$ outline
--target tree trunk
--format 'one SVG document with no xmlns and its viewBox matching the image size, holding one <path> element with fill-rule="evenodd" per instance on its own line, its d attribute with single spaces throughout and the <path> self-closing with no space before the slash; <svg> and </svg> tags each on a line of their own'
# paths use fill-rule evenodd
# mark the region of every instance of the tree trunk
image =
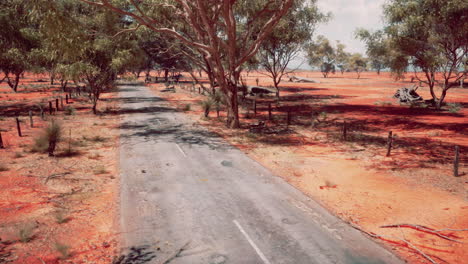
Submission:
<svg viewBox="0 0 468 264">
<path fill-rule="evenodd" d="M 166 69 L 165 68 L 164 73 L 165 82 L 168 82 L 169 70 L 170 69 Z"/>
<path fill-rule="evenodd" d="M 441 108 L 443 103 L 446 96 L 447 90 L 449 89 L 445 88 L 444 88 L 442 92 L 441 97 L 440 96 L 439 100 L 436 101 L 436 107 L 439 111 Z"/>
<path fill-rule="evenodd" d="M 7 79 L 8 85 L 12 88 L 14 92 L 17 92 L 18 90 L 19 81 L 21 76 L 21 73 L 15 73 L 15 79 L 13 84 L 9 78 Z"/>
<path fill-rule="evenodd" d="M 233 87 L 235 86 L 233 84 L 229 84 L 229 92 L 227 96 L 230 98 L 228 98 L 227 111 L 227 126 L 230 128 L 240 128 L 239 114 L 238 109 L 237 87 Z"/>
</svg>

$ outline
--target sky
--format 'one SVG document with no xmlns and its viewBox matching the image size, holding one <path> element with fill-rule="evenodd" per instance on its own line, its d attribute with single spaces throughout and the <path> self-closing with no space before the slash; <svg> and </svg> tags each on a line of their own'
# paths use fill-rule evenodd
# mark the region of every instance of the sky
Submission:
<svg viewBox="0 0 468 264">
<path fill-rule="evenodd" d="M 335 44 L 337 40 L 346 45 L 346 51 L 354 53 L 355 52 L 359 52 L 365 54 L 365 47 L 362 42 L 354 38 L 354 31 L 360 27 L 372 30 L 382 29 L 383 25 L 383 5 L 387 0 L 318 0 L 317 4 L 322 12 L 332 12 L 332 18 L 325 24 L 319 25 L 314 36 L 323 35 Z M 292 63 L 291 67 L 296 67 L 301 64 L 302 58 L 298 58 Z M 302 63 L 301 68 L 308 69 L 307 63 Z"/>
</svg>

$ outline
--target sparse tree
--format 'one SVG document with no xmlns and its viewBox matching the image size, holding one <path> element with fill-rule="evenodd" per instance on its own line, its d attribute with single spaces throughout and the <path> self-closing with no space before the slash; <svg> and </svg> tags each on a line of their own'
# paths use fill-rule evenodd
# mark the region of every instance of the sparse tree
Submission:
<svg viewBox="0 0 468 264">
<path fill-rule="evenodd" d="M 366 53 L 369 59 L 372 68 L 376 70 L 379 76 L 381 70 L 389 66 L 390 51 L 389 42 L 385 35 L 384 31 L 379 30 L 374 32 L 371 32 L 365 29 L 360 28 L 355 31 L 355 37 L 366 43 Z"/>
<path fill-rule="evenodd" d="M 4 79 L 14 91 L 17 92 L 22 74 L 33 67 L 31 58 L 33 50 L 38 47 L 39 43 L 37 31 L 33 27 L 28 18 L 28 10 L 23 1 L 17 0 L 2 0 L 0 3 L 0 68 L 4 75 Z"/>
<path fill-rule="evenodd" d="M 107 0 L 98 1 L 86 0 L 80 0 L 83 2 L 108 9 L 130 18 L 153 31 L 169 35 L 179 40 L 189 49 L 196 50 L 211 67 L 217 83 L 226 98 L 228 113 L 227 125 L 232 128 L 239 128 L 238 99 L 238 87 L 242 65 L 255 55 L 262 43 L 293 4 L 294 0 L 223 1 L 219 0 L 213 1 L 206 0 L 192 1 L 185 0 L 167 1 L 123 1 L 126 5 L 122 7 L 117 6 L 115 2 Z"/>
<path fill-rule="evenodd" d="M 356 72 L 357 74 L 357 78 L 360 79 L 361 73 L 366 70 L 367 70 L 367 59 L 362 56 L 362 54 L 358 53 L 354 53 L 349 57 L 349 61 L 348 66 L 349 64 L 349 69 Z"/>
<path fill-rule="evenodd" d="M 325 20 L 327 16 L 319 12 L 316 4 L 316 0 L 296 1 L 286 16 L 284 16 L 276 27 L 263 43 L 258 54 L 261 66 L 265 69 L 268 76 L 272 78 L 274 86 L 276 90 L 276 95 L 279 100 L 280 94 L 279 85 L 284 75 L 288 73 L 287 69 L 289 64 L 303 48 L 306 43 L 311 40 L 314 30 L 318 23 Z"/>
<path fill-rule="evenodd" d="M 335 73 L 336 53 L 334 48 L 328 39 L 321 35 L 316 38 L 316 40 L 308 44 L 307 48 L 307 55 L 309 62 L 310 66 L 319 66 L 324 78 L 327 78 L 330 73 Z"/>
<path fill-rule="evenodd" d="M 386 31 L 389 36 L 394 51 L 391 66 L 393 72 L 398 76 L 402 76 L 409 67 L 414 69 L 416 78 L 427 84 L 436 107 L 440 109 L 450 88 L 454 87 L 456 82 L 467 77 L 468 44 L 468 2 L 463 0 L 449 0 L 445 1 L 431 0 L 420 1 L 400 0 L 392 0 L 384 7 L 385 15 L 388 24 Z M 436 94 L 435 86 L 441 87 L 440 95 Z M 422 71 L 423 77 L 417 74 L 416 71 Z"/>
<path fill-rule="evenodd" d="M 349 53 L 345 51 L 346 46 L 342 43 L 338 41 L 337 42 L 336 49 L 336 53 L 335 62 L 337 67 L 340 71 L 342 75 L 347 70 L 349 65 L 348 64 L 350 55 Z"/>
</svg>

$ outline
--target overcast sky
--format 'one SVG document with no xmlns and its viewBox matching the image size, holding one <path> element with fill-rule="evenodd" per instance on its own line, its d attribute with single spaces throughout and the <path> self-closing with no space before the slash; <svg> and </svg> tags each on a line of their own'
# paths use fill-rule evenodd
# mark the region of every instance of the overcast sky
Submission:
<svg viewBox="0 0 468 264">
<path fill-rule="evenodd" d="M 346 50 L 349 52 L 359 52 L 365 54 L 365 48 L 362 42 L 354 38 L 354 32 L 357 28 L 361 27 L 372 30 L 381 29 L 383 26 L 383 9 L 382 7 L 386 0 L 318 0 L 318 6 L 322 12 L 332 12 L 332 19 L 327 24 L 321 24 L 317 29 L 315 36 L 319 35 L 323 35 L 335 44 L 336 39 L 346 45 Z M 299 63 L 300 59 L 297 59 L 291 66 L 296 67 Z M 301 68 L 307 68 L 307 63 L 304 63 Z"/>
</svg>

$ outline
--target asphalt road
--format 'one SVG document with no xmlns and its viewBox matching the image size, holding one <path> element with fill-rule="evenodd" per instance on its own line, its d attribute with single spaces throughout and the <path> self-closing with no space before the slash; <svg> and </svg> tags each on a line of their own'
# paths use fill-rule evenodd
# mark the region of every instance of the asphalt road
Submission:
<svg viewBox="0 0 468 264">
<path fill-rule="evenodd" d="M 127 258 L 136 261 L 131 263 L 212 264 L 231 263 L 251 264 L 310 263 L 324 264 L 331 263 L 404 263 L 392 254 L 326 211 L 316 203 L 244 154 L 204 128 L 195 124 L 187 114 L 177 111 L 162 99 L 157 97 L 145 86 L 126 85 L 121 87 L 122 112 L 120 150 L 121 181 L 120 210 L 123 249 L 133 248 Z"/>
</svg>

